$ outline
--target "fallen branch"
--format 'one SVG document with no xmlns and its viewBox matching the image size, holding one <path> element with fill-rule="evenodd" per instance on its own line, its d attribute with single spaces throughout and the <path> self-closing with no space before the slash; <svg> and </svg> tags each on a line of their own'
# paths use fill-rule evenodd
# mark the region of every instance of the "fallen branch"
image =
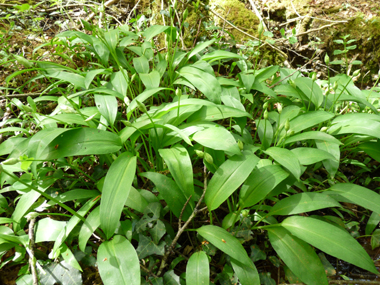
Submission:
<svg viewBox="0 0 380 285">
<path fill-rule="evenodd" d="M 189 197 L 182 210 L 180 216 L 179 225 L 179 229 L 176 235 L 171 244 L 165 253 L 165 254 L 162 260 L 158 271 L 157 276 L 160 276 L 162 272 L 166 265 L 167 260 L 170 254 L 172 253 L 175 246 L 178 240 L 184 231 L 192 220 L 200 211 L 198 209 L 206 193 L 207 187 L 207 179 L 206 166 L 204 166 L 204 189 L 202 194 L 197 204 L 192 213 L 188 219 L 182 227 L 181 226 L 181 221 L 182 215 L 186 207 L 188 202 L 191 198 L 192 197 Z"/>
</svg>

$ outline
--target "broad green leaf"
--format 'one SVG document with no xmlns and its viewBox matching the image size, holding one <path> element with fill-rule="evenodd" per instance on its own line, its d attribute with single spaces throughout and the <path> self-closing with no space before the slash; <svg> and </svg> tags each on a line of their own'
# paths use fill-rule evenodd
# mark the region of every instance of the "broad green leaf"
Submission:
<svg viewBox="0 0 380 285">
<path fill-rule="evenodd" d="M 55 241 L 65 226 L 67 222 L 54 220 L 50 218 L 46 218 L 39 220 L 36 225 L 35 234 L 35 242 L 37 243 L 51 241 Z"/>
<path fill-rule="evenodd" d="M 189 59 L 193 56 L 201 51 L 215 42 L 215 39 L 214 39 L 207 41 L 199 44 L 190 52 L 188 57 Z"/>
<path fill-rule="evenodd" d="M 186 149 L 181 145 L 176 145 L 168 149 L 160 149 L 159 152 L 160 156 L 164 159 L 169 169 L 171 174 L 179 187 L 184 194 L 188 197 L 194 194 L 193 169 L 189 154 Z"/>
<path fill-rule="evenodd" d="M 85 250 L 87 242 L 96 229 L 100 226 L 100 217 L 99 213 L 100 209 L 100 205 L 92 211 L 91 212 L 86 219 L 86 223 L 83 223 L 83 224 L 80 230 L 78 240 L 78 244 L 81 251 L 85 252 Z"/>
<path fill-rule="evenodd" d="M 269 165 L 254 170 L 242 186 L 239 197 L 239 202 L 240 208 L 244 208 L 249 207 L 254 205 L 266 197 L 266 195 L 272 191 L 279 183 L 288 177 L 289 173 L 282 169 L 282 167 L 278 165 Z"/>
<path fill-rule="evenodd" d="M 144 55 L 140 57 L 134 57 L 133 59 L 133 63 L 134 67 L 139 74 L 142 73 L 149 73 L 149 62 L 145 56 Z"/>
<path fill-rule="evenodd" d="M 373 137 L 380 138 L 380 122 L 379 122 L 372 120 L 366 119 L 362 119 L 360 120 L 354 120 L 354 121 L 338 123 L 331 126 L 328 131 L 329 133 L 334 135 L 347 134 L 358 134 L 365 135 Z"/>
<path fill-rule="evenodd" d="M 158 71 L 156 70 L 154 70 L 149 73 L 140 73 L 139 75 L 141 80 L 145 86 L 147 90 L 153 89 L 158 87 L 159 86 L 161 77 Z"/>
<path fill-rule="evenodd" d="M 242 110 L 240 111 L 245 111 L 244 105 L 237 99 L 231 96 L 227 95 L 223 95 L 222 97 L 221 95 L 221 99 L 224 105 L 237 109 Z"/>
<path fill-rule="evenodd" d="M 121 148 L 121 141 L 118 135 L 113 133 L 95 129 L 85 128 L 78 128 L 74 129 L 69 129 L 58 136 L 45 148 L 43 152 L 45 156 L 39 159 L 53 159 L 70 156 L 100 154 L 104 154 L 116 152 Z"/>
<path fill-rule="evenodd" d="M 169 207 L 172 211 L 176 217 L 179 217 L 182 210 L 188 198 L 184 194 L 173 180 L 161 174 L 152 172 L 147 172 L 145 173 L 140 173 L 140 175 L 149 179 L 153 182 Z M 183 213 L 183 220 L 187 220 L 190 216 L 194 207 L 194 203 L 191 199 Z"/>
<path fill-rule="evenodd" d="M 81 272 L 77 269 L 73 268 L 64 261 L 59 262 L 53 262 L 43 267 L 44 273 L 39 270 L 39 281 L 41 285 L 53 285 L 58 283 L 62 284 L 73 285 L 81 285 L 83 284 Z"/>
<path fill-rule="evenodd" d="M 63 243 L 60 249 L 61 255 L 66 263 L 72 267 L 80 271 L 83 271 L 81 267 L 75 257 L 71 250 L 69 249 L 65 243 Z"/>
<path fill-rule="evenodd" d="M 58 249 L 60 248 L 63 242 L 64 242 L 71 232 L 75 227 L 81 221 L 77 216 L 73 216 L 67 223 L 65 227 L 60 233 L 58 237 L 56 238 L 53 249 L 53 254 L 52 254 L 54 258 L 58 258 L 59 254 L 57 254 Z M 77 212 L 78 215 L 84 217 L 88 212 L 97 202 L 97 200 L 95 200 L 95 201 L 91 199 L 86 202 Z"/>
<path fill-rule="evenodd" d="M 322 104 L 323 100 L 323 96 L 321 88 L 310 78 L 304 77 L 300 77 L 296 79 L 295 78 L 294 82 L 296 85 L 313 104 L 315 105 L 316 109 Z"/>
<path fill-rule="evenodd" d="M 111 241 L 106 241 L 101 244 L 98 250 L 97 263 L 102 280 L 105 285 L 122 284 L 140 285 L 141 283 L 139 259 L 133 246 L 127 239 L 117 234 Z"/>
<path fill-rule="evenodd" d="M 343 145 L 342 144 L 339 140 L 332 136 L 324 132 L 316 131 L 307 131 L 309 132 L 305 132 L 297 134 L 287 138 L 284 143 L 287 144 L 305 140 L 317 140 L 334 143 L 339 145 Z"/>
<path fill-rule="evenodd" d="M 193 139 L 202 145 L 216 150 L 222 150 L 233 154 L 240 155 L 241 152 L 235 139 L 231 133 L 222 126 L 214 126 L 216 127 L 211 127 L 201 131 L 199 131 L 193 135 Z"/>
<path fill-rule="evenodd" d="M 252 116 L 247 112 L 238 109 L 223 105 L 218 105 L 216 106 L 205 106 L 193 115 L 189 117 L 188 122 L 199 121 L 215 121 L 224 119 L 232 117 L 236 117 L 238 118 L 243 117 L 252 118 Z M 192 99 L 188 99 L 186 100 L 190 100 Z M 202 100 L 206 102 L 208 101 Z M 181 104 L 182 106 L 182 102 L 181 100 Z"/>
<path fill-rule="evenodd" d="M 141 193 L 132 186 L 131 186 L 129 195 L 125 205 L 133 209 L 142 213 L 143 213 L 145 209 L 148 205 L 148 203 L 147 201 Z"/>
<path fill-rule="evenodd" d="M 136 251 L 140 260 L 148 256 L 155 255 L 159 255 L 163 256 L 165 252 L 165 247 L 166 243 L 162 242 L 159 244 L 154 243 L 151 237 L 147 236 L 143 234 L 139 234 L 139 243 L 137 248 Z"/>
<path fill-rule="evenodd" d="M 215 50 L 215 51 L 208 53 L 207 53 L 201 57 L 202 60 L 209 61 L 210 63 L 214 61 L 228 59 L 241 59 L 243 58 L 239 55 L 235 53 L 230 52 L 223 50 Z"/>
<path fill-rule="evenodd" d="M 81 75 L 73 73 L 71 73 L 63 71 L 58 71 L 60 72 L 55 72 L 47 75 L 45 76 L 55 78 L 63 81 L 68 82 L 74 85 L 74 87 L 78 88 L 82 88 L 84 89 L 86 88 L 85 77 Z"/>
<path fill-rule="evenodd" d="M 327 171 L 330 175 L 330 177 L 334 177 L 337 172 L 339 167 L 340 155 L 340 151 L 339 144 L 338 144 L 334 142 L 329 142 L 325 141 L 315 140 L 316 145 L 318 149 L 325 151 L 331 154 L 335 159 L 327 159 L 322 161 L 323 164 Z"/>
<path fill-rule="evenodd" d="M 233 261 L 238 267 L 241 262 L 242 268 L 246 267 L 251 272 L 247 273 L 252 276 L 251 282 L 253 282 L 249 284 L 260 284 L 259 277 L 257 270 L 251 259 L 248 256 L 246 251 L 237 238 L 233 236 L 223 228 L 211 225 L 207 225 L 197 229 L 197 232 L 204 238 L 216 247 L 234 259 Z M 239 275 L 243 270 L 238 269 Z"/>
<path fill-rule="evenodd" d="M 347 231 L 328 223 L 314 218 L 298 216 L 293 216 L 284 220 L 281 225 L 293 235 L 305 241 L 330 255 L 346 261 L 357 266 L 367 270 L 375 274 L 379 274 L 372 260 L 363 248 Z"/>
<path fill-rule="evenodd" d="M 112 74 L 110 82 L 115 90 L 122 95 L 126 97 L 127 97 L 127 92 L 129 84 L 128 80 L 126 73 L 127 72 L 123 70 L 119 70 L 121 71 L 115 72 Z"/>
<path fill-rule="evenodd" d="M 170 28 L 170 26 L 154 25 L 144 30 L 145 31 L 141 34 L 145 37 L 145 41 L 148 42 L 154 37 Z"/>
<path fill-rule="evenodd" d="M 241 285 L 245 285 L 260 284 L 260 278 L 258 274 L 257 270 L 254 264 L 252 263 L 253 266 L 249 266 L 242 263 L 238 260 L 231 258 L 230 260 L 233 268 L 238 278 Z"/>
<path fill-rule="evenodd" d="M 236 155 L 232 157 L 226 161 L 219 167 L 210 181 L 205 195 L 205 202 L 207 206 L 210 211 L 214 210 L 220 206 L 247 178 L 250 174 L 258 162 L 259 158 L 249 151 L 244 151 L 242 155 Z"/>
<path fill-rule="evenodd" d="M 350 183 L 337 183 L 328 189 L 332 191 L 324 192 L 327 194 L 337 194 L 342 197 L 345 198 L 343 202 L 347 202 L 347 200 L 350 202 L 358 205 L 375 212 L 380 213 L 380 195 L 374 191 L 361 186 Z M 340 199 L 338 196 L 337 200 L 340 201 Z"/>
<path fill-rule="evenodd" d="M 310 111 L 306 113 L 298 116 L 292 120 L 290 122 L 290 129 L 292 130 L 296 133 L 328 120 L 334 117 L 334 114 L 324 111 Z"/>
<path fill-rule="evenodd" d="M 315 163 L 326 159 L 330 159 L 336 161 L 335 157 L 326 151 L 314 148 L 306 147 L 301 147 L 293 149 L 291 151 L 298 159 L 301 165 L 310 165 Z"/>
<path fill-rule="evenodd" d="M 129 193 L 136 171 L 136 157 L 128 152 L 124 152 L 113 162 L 105 178 L 102 195 L 100 206 L 100 219 L 101 227 L 106 235 L 107 239 L 111 238 L 117 228 L 124 205 L 127 200 Z"/>
<path fill-rule="evenodd" d="M 376 212 L 372 212 L 372 213 L 367 223 L 365 230 L 365 234 L 368 235 L 372 234 L 373 230 L 377 227 L 380 221 L 380 214 L 379 214 Z"/>
<path fill-rule="evenodd" d="M 164 88 L 160 87 L 161 88 L 157 88 L 146 90 L 140 94 L 135 98 L 132 100 L 127 109 L 127 115 L 128 119 L 130 118 L 132 113 L 137 107 L 137 102 L 138 100 L 141 104 L 142 103 L 150 97 L 155 94 L 162 90 L 172 90 L 168 88 Z"/>
<path fill-rule="evenodd" d="M 209 261 L 207 256 L 205 252 L 202 251 L 193 253 L 187 263 L 186 270 L 186 285 L 204 284 L 208 284 L 210 279 L 210 274 Z"/>
<path fill-rule="evenodd" d="M 327 278 L 322 263 L 315 252 L 310 245 L 306 243 L 302 240 L 296 237 L 291 235 L 288 231 L 281 227 L 274 227 L 272 228 L 268 228 L 268 236 L 271 244 L 279 256 L 290 269 L 295 274 L 304 282 L 307 284 L 328 284 Z"/>
<path fill-rule="evenodd" d="M 180 277 L 175 274 L 174 271 L 175 270 L 170 270 L 164 273 L 163 279 L 164 285 L 180 285 Z"/>
<path fill-rule="evenodd" d="M 319 209 L 335 207 L 340 207 L 340 204 L 335 200 L 326 195 L 318 193 L 308 192 L 296 194 L 281 200 L 276 203 L 270 210 L 268 215 L 292 215 L 307 212 L 314 211 Z"/>
<path fill-rule="evenodd" d="M 377 161 L 380 162 L 380 142 L 367 142 L 359 145 L 358 148 L 362 150 L 371 157 Z"/>
<path fill-rule="evenodd" d="M 190 66 L 186 66 L 179 71 L 179 75 L 183 77 L 193 85 L 207 97 L 211 101 L 215 103 L 220 104 L 221 100 L 220 98 L 221 94 L 221 87 L 219 83 L 215 77 L 206 72 L 200 70 L 196 68 Z"/>
<path fill-rule="evenodd" d="M 255 120 L 255 124 L 256 124 L 259 137 L 264 149 L 266 149 L 271 145 L 273 138 L 273 128 L 269 120 L 263 120 Z"/>
<path fill-rule="evenodd" d="M 116 98 L 112 96 L 100 95 L 96 95 L 95 93 L 94 97 L 96 106 L 101 114 L 107 121 L 111 126 L 113 126 L 117 115 L 118 103 Z"/>
<path fill-rule="evenodd" d="M 115 50 L 116 47 L 119 39 L 119 29 L 109 29 L 108 31 L 104 33 L 104 38 L 106 43 L 111 50 Z"/>
<path fill-rule="evenodd" d="M 296 179 L 299 180 L 301 175 L 301 166 L 299 161 L 296 155 L 293 154 L 290 150 L 283 148 L 276 147 L 272 147 L 263 152 L 267 154 L 284 167 L 291 172 Z"/>
</svg>

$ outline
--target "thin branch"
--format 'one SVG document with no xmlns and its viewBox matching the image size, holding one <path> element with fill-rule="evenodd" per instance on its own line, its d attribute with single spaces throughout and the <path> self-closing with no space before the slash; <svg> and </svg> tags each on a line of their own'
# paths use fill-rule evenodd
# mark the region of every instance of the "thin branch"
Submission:
<svg viewBox="0 0 380 285">
<path fill-rule="evenodd" d="M 138 6 L 141 0 L 138 0 L 138 1 L 132 9 L 129 14 L 126 20 L 126 23 L 128 23 L 133 12 Z"/>
<path fill-rule="evenodd" d="M 35 240 L 34 237 L 34 227 L 36 219 L 35 217 L 34 217 L 30 219 L 29 226 L 29 233 L 28 231 L 29 237 L 29 264 L 31 269 L 33 282 L 33 285 L 38 285 L 38 277 L 36 267 L 36 263 L 34 255 Z"/>
<path fill-rule="evenodd" d="M 109 6 L 119 0 L 110 0 L 106 2 L 105 2 L 103 7 L 105 8 Z M 95 15 L 95 14 L 93 11 L 86 19 L 86 21 L 90 21 Z"/>
<path fill-rule="evenodd" d="M 181 211 L 179 218 L 178 227 L 178 231 L 182 230 L 181 229 L 181 224 L 182 218 L 184 211 L 186 208 L 192 197 L 192 196 L 191 194 L 185 203 Z"/>
<path fill-rule="evenodd" d="M 268 28 L 267 28 L 263 19 L 261 15 L 253 1 L 254 0 L 249 0 L 249 1 L 251 5 L 253 10 L 260 21 L 261 22 L 263 26 L 265 31 L 268 31 Z"/>
<path fill-rule="evenodd" d="M 170 254 L 172 253 L 175 246 L 178 240 L 184 231 L 192 220 L 197 214 L 199 211 L 198 209 L 206 193 L 207 187 L 207 177 L 206 168 L 204 165 L 204 189 L 202 194 L 197 204 L 192 213 L 188 219 L 183 226 L 179 228 L 179 230 L 176 235 L 171 244 L 165 253 L 165 254 L 161 262 L 157 275 L 160 276 L 162 272 L 166 265 L 166 262 Z"/>
</svg>

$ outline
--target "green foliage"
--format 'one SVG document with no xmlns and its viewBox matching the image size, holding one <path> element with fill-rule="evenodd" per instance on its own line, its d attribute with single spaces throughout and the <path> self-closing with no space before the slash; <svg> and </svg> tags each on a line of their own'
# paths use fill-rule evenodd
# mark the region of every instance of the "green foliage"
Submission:
<svg viewBox="0 0 380 285">
<path fill-rule="evenodd" d="M 0 257 L 14 247 L 16 254 L 1 263 L 25 263 L 25 253 L 30 250 L 30 238 L 25 231 L 27 225 L 37 217 L 48 216 L 38 220 L 35 229 L 36 243 L 50 242 L 49 248 L 36 257 L 38 266 L 49 259 L 61 260 L 58 264 L 40 266 L 50 271 L 60 270 L 65 278 L 71 277 L 77 285 L 81 270 L 88 266 L 80 256 L 95 254 L 100 275 L 104 284 L 185 284 L 230 281 L 246 284 L 274 284 L 269 272 L 257 271 L 257 263 L 268 261 L 283 269 L 289 281 L 296 280 L 311 284 L 328 284 L 324 261 L 316 253 L 314 247 L 330 255 L 377 274 L 376 266 L 363 248 L 347 230 L 352 211 L 345 208 L 347 203 L 361 206 L 369 218 L 365 233 L 372 236 L 372 247 L 379 246 L 379 231 L 375 228 L 379 221 L 380 196 L 371 184 L 373 167 L 369 162 L 373 160 L 380 162 L 378 150 L 380 135 L 379 105 L 353 84 L 351 76 L 343 74 L 322 81 L 279 66 L 251 69 L 242 56 L 227 50 L 214 50 L 216 39 L 201 43 L 191 50 L 183 51 L 177 48 L 179 38 L 173 27 L 154 25 L 141 32 L 130 31 L 127 25 L 105 31 L 84 22 L 89 34 L 76 31 L 67 31 L 60 34 L 49 44 L 56 45 L 57 55 L 67 60 L 68 65 L 49 62 L 24 62 L 29 69 L 16 72 L 7 78 L 8 84 L 16 75 L 32 70 L 38 74 L 25 85 L 43 82 L 49 84 L 44 94 L 34 99 L 30 97 L 24 102 L 15 98 L 9 102 L 17 111 L 17 117 L 5 121 L 1 131 L 8 139 L 0 145 L 1 162 L 0 221 Z M 226 61 L 232 61 L 241 69 L 236 77 L 221 77 L 219 71 Z M 167 33 L 167 50 L 161 54 L 153 40 L 161 33 Z M 171 254 L 187 244 L 193 244 L 189 252 L 172 258 Z M 54 102 L 54 109 L 46 113 L 40 110 L 42 102 Z M 354 177 L 349 177 L 343 167 L 362 167 Z M 87 65 L 76 66 L 76 58 L 86 59 Z M 31 275 L 25 275 L 18 282 L 28 283 Z M 357 178 L 365 172 L 369 172 L 364 182 Z M 188 258 L 186 268 L 175 267 Z M 352 49 L 343 38 L 344 50 Z M 41 283 L 45 282 L 46 276 L 39 274 Z M 262 249 L 255 248 L 263 241 Z M 22 122 L 21 128 L 13 126 Z"/>
</svg>

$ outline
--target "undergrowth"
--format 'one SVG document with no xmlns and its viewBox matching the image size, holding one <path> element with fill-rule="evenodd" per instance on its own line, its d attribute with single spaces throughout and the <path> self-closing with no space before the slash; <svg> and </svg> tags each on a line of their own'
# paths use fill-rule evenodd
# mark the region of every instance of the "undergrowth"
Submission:
<svg viewBox="0 0 380 285">
<path fill-rule="evenodd" d="M 269 66 L 261 69 L 246 59 L 252 56 L 221 48 L 218 39 L 204 40 L 189 51 L 179 49 L 178 27 L 154 25 L 141 31 L 133 31 L 126 25 L 104 30 L 83 21 L 86 32 L 66 31 L 56 36 L 50 43 L 61 62 L 27 60 L 17 55 L 15 59 L 26 67 L 8 76 L 7 81 L 27 72 L 38 74 L 21 86 L 6 89 L 14 94 L 36 84 L 48 86 L 40 96 L 8 100 L 8 119 L 3 120 L 0 131 L 7 139 L 1 144 L 0 245 L 1 266 L 22 265 L 17 284 L 33 284 L 38 277 L 40 284 L 83 284 L 82 272 L 96 267 L 104 284 L 261 284 L 276 284 L 277 280 L 310 284 L 328 284 L 328 278 L 335 274 L 323 253 L 345 261 L 374 274 L 378 274 L 374 262 L 356 239 L 361 238 L 352 205 L 361 206 L 361 220 L 366 222 L 365 235 L 371 237 L 372 249 L 379 246 L 380 197 L 375 176 L 380 158 L 379 86 L 363 92 L 353 84 L 359 71 L 350 72 L 346 55 L 350 41 L 343 40 L 343 61 L 334 61 L 346 65 L 346 73 L 324 79 L 280 66 Z M 155 37 L 163 33 L 167 47 L 163 50 L 155 45 Z M 349 175 L 347 169 L 358 169 Z M 256 59 L 260 49 L 255 47 Z"/>
</svg>

